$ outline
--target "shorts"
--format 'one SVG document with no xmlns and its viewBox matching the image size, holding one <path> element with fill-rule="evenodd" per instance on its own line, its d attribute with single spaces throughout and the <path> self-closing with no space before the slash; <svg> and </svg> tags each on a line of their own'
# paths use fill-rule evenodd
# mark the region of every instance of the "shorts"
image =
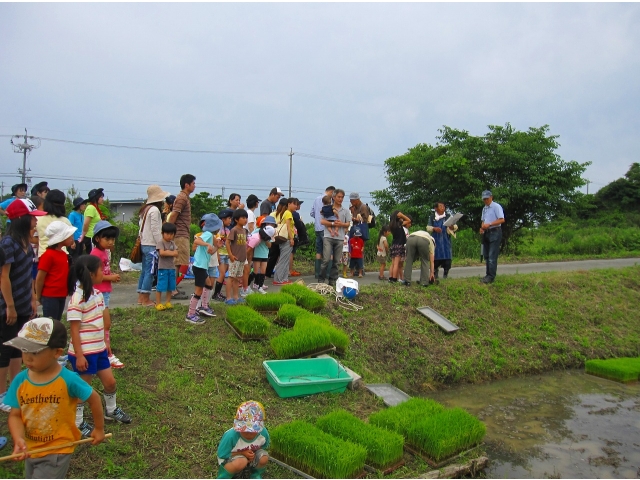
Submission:
<svg viewBox="0 0 640 480">
<path fill-rule="evenodd" d="M 406 257 L 406 250 L 405 245 L 399 244 L 392 244 L 391 247 L 391 258 L 398 257 Z"/>
<path fill-rule="evenodd" d="M 254 257 L 253 260 L 255 262 L 268 262 L 268 258 L 260 258 Z"/>
<path fill-rule="evenodd" d="M 25 478 L 52 478 L 50 479 L 66 478 L 69 467 L 72 454 L 49 454 L 38 458 L 27 458 L 25 461 Z"/>
<path fill-rule="evenodd" d="M 101 292 L 103 296 L 104 302 L 104 308 L 109 308 L 109 307 L 111 292 Z"/>
<path fill-rule="evenodd" d="M 97 353 L 89 354 L 84 356 L 88 363 L 88 367 L 86 371 L 80 373 L 76 368 L 76 356 L 69 354 L 68 359 L 71 364 L 73 371 L 81 375 L 89 374 L 94 375 L 101 371 L 106 369 L 111 368 L 107 350 L 105 349 L 104 351 Z"/>
<path fill-rule="evenodd" d="M 225 265 L 229 265 L 230 261 L 229 262 L 229 257 L 230 256 L 221 254 L 219 257 L 219 261 L 220 265 L 224 264 Z"/>
<path fill-rule="evenodd" d="M 234 278 L 243 277 L 244 269 L 245 262 L 241 261 L 235 261 L 230 264 L 229 271 L 229 277 Z"/>
<path fill-rule="evenodd" d="M 4 342 L 12 339 L 16 337 L 24 324 L 28 322 L 31 316 L 27 315 L 18 315 L 16 322 L 12 325 L 6 325 L 6 316 L 4 312 L 0 315 L 0 368 L 4 368 L 9 367 L 11 359 L 22 357 L 22 352 L 18 349 L 4 344 Z"/>
<path fill-rule="evenodd" d="M 349 252 L 342 252 L 342 255 L 338 263 L 338 264 L 342 265 L 346 265 L 345 266 L 349 264 L 350 256 Z"/>
<path fill-rule="evenodd" d="M 378 255 L 377 258 L 378 263 L 381 264 L 386 264 L 387 262 L 387 256 L 382 256 Z"/>
<path fill-rule="evenodd" d="M 156 289 L 157 292 L 166 292 L 170 291 L 172 292 L 176 290 L 176 273 L 175 269 L 158 269 L 158 277 Z"/>
<path fill-rule="evenodd" d="M 209 266 L 207 272 L 208 270 L 208 276 L 213 278 L 215 277 L 216 279 L 219 275 L 219 268 L 216 266 L 210 267 L 212 266 Z"/>
<path fill-rule="evenodd" d="M 208 268 L 206 269 L 194 266 L 192 268 L 193 275 L 195 279 L 195 286 L 201 288 L 205 287 L 206 281 L 208 277 Z"/>
<path fill-rule="evenodd" d="M 38 262 L 34 262 L 32 265 L 32 276 L 33 280 L 35 280 L 38 272 Z"/>
<path fill-rule="evenodd" d="M 190 243 L 189 238 L 185 237 L 175 237 L 174 240 L 175 244 L 178 251 L 178 255 L 174 261 L 174 265 L 189 265 L 190 261 Z"/>
<path fill-rule="evenodd" d="M 363 270 L 364 266 L 363 258 L 351 258 L 350 261 L 350 269 L 353 270 Z"/>
</svg>

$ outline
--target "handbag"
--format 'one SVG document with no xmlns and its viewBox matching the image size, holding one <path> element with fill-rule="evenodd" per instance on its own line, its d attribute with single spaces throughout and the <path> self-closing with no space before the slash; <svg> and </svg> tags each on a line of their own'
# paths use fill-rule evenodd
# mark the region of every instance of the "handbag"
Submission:
<svg viewBox="0 0 640 480">
<path fill-rule="evenodd" d="M 149 208 L 146 209 L 142 224 L 140 231 L 140 233 L 136 239 L 135 243 L 130 254 L 129 259 L 134 263 L 138 263 L 142 262 L 141 234 L 144 228 Z"/>
<path fill-rule="evenodd" d="M 276 233 L 274 239 L 274 243 L 279 244 L 277 245 L 282 244 L 288 241 L 289 241 L 288 232 L 288 226 L 286 222 L 284 222 L 278 226 L 276 230 Z M 284 226 L 284 230 L 283 232 L 283 228 Z"/>
</svg>

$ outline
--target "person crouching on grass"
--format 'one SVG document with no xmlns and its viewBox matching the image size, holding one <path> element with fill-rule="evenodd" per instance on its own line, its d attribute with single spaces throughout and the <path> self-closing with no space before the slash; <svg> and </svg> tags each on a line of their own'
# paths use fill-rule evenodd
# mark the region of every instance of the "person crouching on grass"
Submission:
<svg viewBox="0 0 640 480">
<path fill-rule="evenodd" d="M 161 228 L 162 236 L 162 240 L 157 243 L 156 247 L 158 254 L 158 279 L 156 287 L 156 310 L 161 311 L 173 308 L 171 301 L 172 293 L 176 288 L 176 270 L 174 264 L 174 258 L 178 258 L 178 251 L 174 239 L 177 229 L 174 223 L 164 223 Z M 162 293 L 165 292 L 166 302 L 162 304 Z"/>
<path fill-rule="evenodd" d="M 12 382 L 5 401 L 11 408 L 8 423 L 14 444 L 13 454 L 24 454 L 15 461 L 25 460 L 25 478 L 65 478 L 75 446 L 62 446 L 81 439 L 81 434 L 74 420 L 78 402 L 89 402 L 95 426 L 90 434 L 93 446 L 101 443 L 105 437 L 102 404 L 98 393 L 75 373 L 61 366 L 57 361 L 67 344 L 67 329 L 61 322 L 48 318 L 37 318 L 27 322 L 15 338 L 3 343 L 21 351 L 24 364 L 27 368 L 19 373 Z M 29 454 L 33 449 L 61 446 L 46 452 Z"/>
<path fill-rule="evenodd" d="M 230 289 L 229 293 L 230 297 L 226 300 L 225 304 L 232 305 L 245 302 L 244 298 L 239 298 L 239 289 L 242 281 L 244 270 L 244 265 L 247 259 L 247 239 L 246 231 L 244 227 L 249 219 L 246 210 L 238 208 L 233 214 L 233 219 L 236 224 L 226 237 L 226 246 L 229 256 L 229 271 Z"/>
<path fill-rule="evenodd" d="M 77 259 L 74 269 L 77 279 L 76 288 L 69 301 L 67 312 L 67 320 L 70 326 L 71 338 L 68 353 L 68 358 L 74 371 L 78 373 L 85 382 L 90 385 L 93 377 L 97 375 L 103 385 L 106 410 L 104 414 L 104 419 L 126 423 L 131 423 L 131 417 L 122 410 L 116 403 L 116 383 L 108 357 L 108 352 L 105 340 L 105 330 L 109 327 L 107 318 L 102 316 L 105 306 L 103 294 L 93 287 L 103 281 L 103 266 L 99 258 L 93 255 L 83 255 Z M 80 401 L 77 406 L 76 417 L 76 424 L 85 438 L 90 436 L 94 427 L 83 420 L 84 402 Z"/>
<path fill-rule="evenodd" d="M 199 314 L 214 318 L 215 313 L 209 306 L 209 301 L 212 291 L 212 286 L 207 284 L 208 276 L 208 271 L 211 255 L 215 255 L 221 243 L 219 239 L 214 240 L 214 236 L 222 228 L 222 222 L 216 214 L 210 213 L 205 215 L 201 218 L 200 225 L 202 230 L 202 234 L 194 238 L 193 244 L 196 248 L 194 255 L 194 260 L 192 269 L 195 280 L 195 288 L 194 293 L 191 297 L 188 312 L 185 320 L 190 323 L 197 325 L 205 324 L 205 320 L 200 318 Z M 198 303 L 202 304 L 198 309 Z"/>
<path fill-rule="evenodd" d="M 257 401 L 248 401 L 243 403 L 238 407 L 234 421 L 234 426 L 223 434 L 217 452 L 219 468 L 217 478 L 227 479 L 248 469 L 251 479 L 261 479 L 269 459 L 266 449 L 270 447 L 270 438 L 264 423 L 266 417 L 264 407 Z"/>
</svg>

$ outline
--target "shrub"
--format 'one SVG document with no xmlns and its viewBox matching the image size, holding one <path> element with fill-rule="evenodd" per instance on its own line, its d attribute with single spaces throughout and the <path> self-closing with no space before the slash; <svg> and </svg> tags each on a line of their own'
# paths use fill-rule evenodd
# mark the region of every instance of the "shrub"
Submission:
<svg viewBox="0 0 640 480">
<path fill-rule="evenodd" d="M 291 304 L 295 305 L 295 300 L 292 296 L 285 293 L 269 293 L 264 295 L 256 294 L 248 295 L 245 299 L 248 306 L 258 311 L 277 311 L 283 304 Z"/>
<path fill-rule="evenodd" d="M 329 348 L 331 344 L 331 338 L 325 329 L 317 328 L 316 324 L 307 324 L 307 325 L 285 332 L 276 337 L 271 340 L 271 346 L 278 359 L 282 359 L 298 357 L 306 354 L 318 351 L 325 348 Z"/>
<path fill-rule="evenodd" d="M 638 381 L 640 374 L 640 358 L 613 358 L 615 359 L 599 360 L 600 359 L 588 360 L 585 364 L 585 372 L 594 375 L 621 382 L 625 382 Z"/>
<path fill-rule="evenodd" d="M 433 416 L 418 421 L 410 425 L 406 433 L 406 441 L 411 445 L 428 456 L 436 462 L 461 452 L 478 444 L 486 434 L 486 426 L 476 418 L 464 410 L 459 408 L 447 409 Z"/>
<path fill-rule="evenodd" d="M 286 285 L 281 288 L 281 292 L 292 295 L 296 299 L 296 304 L 310 311 L 316 311 L 326 307 L 326 298 L 323 296 L 309 289 L 303 285 L 297 284 L 289 284 L 291 285 Z"/>
<path fill-rule="evenodd" d="M 265 337 L 271 324 L 261 315 L 254 310 L 246 306 L 235 306 L 227 309 L 227 321 L 237 329 L 243 337 L 250 337 L 252 338 Z"/>
<path fill-rule="evenodd" d="M 302 421 L 295 421 L 275 427 L 270 433 L 271 441 L 271 450 L 275 457 L 313 476 L 324 478 L 352 478 L 362 472 L 367 453 L 364 447 L 335 437 L 324 432 L 313 425 Z"/>
<path fill-rule="evenodd" d="M 429 399 L 416 398 L 412 398 L 394 407 L 387 408 L 373 414 L 368 418 L 371 424 L 394 431 L 406 437 L 406 433 L 411 424 L 416 422 L 422 419 L 431 417 L 443 411 L 444 407 L 439 403 Z"/>
<path fill-rule="evenodd" d="M 284 326 L 291 328 L 295 325 L 297 318 L 308 313 L 306 310 L 298 306 L 290 304 L 285 304 L 280 307 L 276 318 L 278 322 Z"/>
<path fill-rule="evenodd" d="M 325 432 L 334 436 L 364 446 L 367 451 L 366 461 L 373 466 L 383 469 L 393 465 L 402 459 L 404 442 L 403 437 L 399 434 L 364 422 L 353 415 L 343 410 L 338 410 L 319 418 L 316 422 L 316 426 Z"/>
</svg>

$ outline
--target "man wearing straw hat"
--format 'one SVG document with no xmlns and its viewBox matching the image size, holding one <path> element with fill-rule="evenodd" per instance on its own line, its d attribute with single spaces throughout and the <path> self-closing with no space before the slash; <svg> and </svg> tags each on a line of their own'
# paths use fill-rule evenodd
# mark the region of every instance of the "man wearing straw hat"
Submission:
<svg viewBox="0 0 640 480">
<path fill-rule="evenodd" d="M 21 455 L 15 460 L 25 460 L 25 478 L 65 478 L 76 442 L 80 440 L 81 434 L 75 424 L 76 411 L 78 400 L 87 401 L 91 408 L 95 427 L 91 434 L 92 444 L 97 445 L 105 439 L 104 418 L 101 400 L 97 392 L 76 374 L 60 365 L 57 360 L 67 346 L 67 334 L 65 325 L 49 318 L 37 318 L 26 322 L 16 337 L 4 343 L 21 351 L 23 362 L 27 367 L 13 379 L 4 402 L 11 407 L 8 424 L 14 443 L 13 453 Z M 37 453 L 33 450 L 47 448 L 47 452 Z"/>
</svg>

